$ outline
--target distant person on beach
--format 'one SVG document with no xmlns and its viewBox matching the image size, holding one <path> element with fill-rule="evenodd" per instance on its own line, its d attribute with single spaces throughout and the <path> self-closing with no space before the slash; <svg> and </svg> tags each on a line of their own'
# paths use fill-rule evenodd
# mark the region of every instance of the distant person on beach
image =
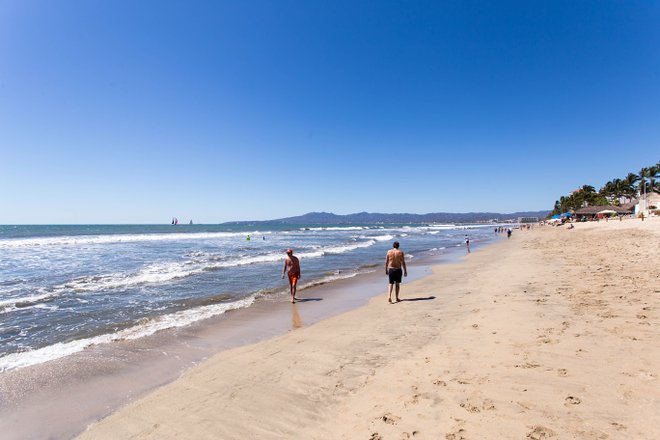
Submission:
<svg viewBox="0 0 660 440">
<path fill-rule="evenodd" d="M 399 250 L 399 242 L 393 242 L 393 248 L 387 252 L 385 264 L 385 271 L 389 278 L 389 295 L 388 302 L 392 304 L 392 299 L 391 299 L 393 288 L 395 288 L 395 294 L 396 302 L 400 301 L 399 295 L 400 285 L 403 276 L 407 276 L 407 271 L 404 253 Z"/>
<path fill-rule="evenodd" d="M 293 255 L 293 249 L 287 249 L 282 272 L 282 280 L 285 274 L 288 270 L 288 277 L 290 288 L 291 293 L 292 303 L 295 303 L 296 298 L 295 297 L 297 285 L 297 281 L 301 278 L 301 273 L 299 259 Z"/>
<path fill-rule="evenodd" d="M 465 235 L 465 243 L 467 248 L 467 252 L 470 253 L 470 239 L 468 235 Z"/>
<path fill-rule="evenodd" d="M 512 233 L 512 232 L 511 228 L 507 228 L 507 238 L 510 238 Z"/>
</svg>

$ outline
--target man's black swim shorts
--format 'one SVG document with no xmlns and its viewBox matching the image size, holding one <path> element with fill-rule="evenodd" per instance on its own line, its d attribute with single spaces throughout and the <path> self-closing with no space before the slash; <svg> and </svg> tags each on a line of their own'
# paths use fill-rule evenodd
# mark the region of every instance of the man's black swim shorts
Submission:
<svg viewBox="0 0 660 440">
<path fill-rule="evenodd" d="M 392 284 L 397 283 L 401 283 L 402 279 L 402 275 L 403 273 L 402 269 L 394 269 L 390 268 L 388 271 L 389 279 L 389 283 Z"/>
</svg>

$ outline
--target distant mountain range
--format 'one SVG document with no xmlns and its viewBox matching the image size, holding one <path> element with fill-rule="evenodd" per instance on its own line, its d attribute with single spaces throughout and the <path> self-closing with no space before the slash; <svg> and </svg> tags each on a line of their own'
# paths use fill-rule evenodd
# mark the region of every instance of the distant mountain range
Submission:
<svg viewBox="0 0 660 440">
<path fill-rule="evenodd" d="M 395 214 L 373 213 L 364 212 L 342 215 L 324 212 L 311 212 L 303 215 L 265 221 L 246 221 L 228 222 L 224 224 L 248 224 L 271 223 L 303 225 L 311 224 L 316 225 L 368 224 L 380 223 L 389 224 L 403 224 L 410 223 L 414 224 L 435 223 L 464 223 L 496 221 L 516 220 L 520 217 L 536 217 L 543 218 L 547 216 L 550 211 L 530 211 L 505 214 L 501 213 L 481 212 L 459 213 L 438 213 L 416 214 L 401 213 Z"/>
</svg>

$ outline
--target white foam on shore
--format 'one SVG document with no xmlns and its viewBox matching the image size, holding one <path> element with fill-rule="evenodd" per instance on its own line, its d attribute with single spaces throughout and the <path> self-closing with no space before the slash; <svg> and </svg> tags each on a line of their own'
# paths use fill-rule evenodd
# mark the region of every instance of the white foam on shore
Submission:
<svg viewBox="0 0 660 440">
<path fill-rule="evenodd" d="M 249 255 L 224 259 L 211 257 L 204 259 L 196 255 L 194 260 L 188 260 L 184 262 L 163 262 L 151 264 L 134 273 L 123 273 L 95 274 L 78 277 L 61 284 L 52 287 L 52 290 L 41 294 L 0 300 L 0 313 L 6 313 L 36 303 L 56 297 L 66 292 L 89 293 L 128 288 L 140 285 L 153 284 L 160 284 L 200 274 L 206 271 L 256 264 L 280 262 L 284 257 L 281 252 L 272 252 L 267 254 Z M 327 254 L 342 254 L 356 249 L 369 247 L 375 244 L 377 239 L 383 240 L 390 239 L 389 235 L 342 245 L 321 247 L 295 254 L 302 259 L 320 258 Z"/>
<path fill-rule="evenodd" d="M 0 300 L 0 314 L 8 312 L 14 310 L 18 307 L 26 306 L 32 304 L 57 296 L 57 292 L 51 292 L 35 295 L 31 295 L 23 297 L 9 298 L 10 299 Z"/>
<path fill-rule="evenodd" d="M 191 263 L 168 262 L 166 263 L 156 263 L 148 266 L 133 274 L 120 273 L 93 275 L 79 277 L 62 284 L 52 287 L 55 292 L 61 292 L 71 290 L 75 292 L 92 292 L 130 287 L 136 285 L 162 283 L 194 275 L 202 272 L 204 267 L 191 267 Z"/>
<path fill-rule="evenodd" d="M 246 298 L 229 303 L 209 305 L 182 311 L 149 319 L 144 322 L 117 332 L 97 336 L 64 343 L 58 343 L 38 349 L 19 353 L 13 353 L 0 358 L 0 372 L 26 367 L 61 358 L 81 351 L 90 346 L 109 343 L 124 340 L 132 340 L 148 336 L 162 330 L 187 326 L 195 322 L 225 313 L 230 310 L 248 307 L 254 302 L 256 296 L 254 294 Z"/>
<path fill-rule="evenodd" d="M 372 246 L 376 243 L 375 239 L 363 242 L 359 242 L 352 244 L 343 245 L 335 246 L 331 246 L 323 248 L 323 252 L 327 254 L 340 254 L 344 253 L 360 248 L 364 248 Z"/>
<path fill-rule="evenodd" d="M 340 280 L 352 278 L 356 277 L 360 272 L 339 272 L 334 274 L 326 276 L 318 280 L 316 280 L 306 283 L 302 284 L 297 290 L 302 290 L 321 285 Z"/>
<path fill-rule="evenodd" d="M 267 233 L 256 231 L 251 232 L 216 232 L 194 233 L 175 233 L 131 234 L 86 235 L 74 236 L 43 237 L 33 238 L 9 239 L 0 239 L 0 248 L 14 248 L 29 247 L 52 246 L 71 246 L 139 242 L 170 241 L 215 239 L 233 237 L 243 237 L 247 235 L 262 235 Z"/>
<path fill-rule="evenodd" d="M 395 236 L 390 234 L 385 234 L 387 235 L 371 236 L 360 236 L 361 239 L 370 239 L 378 241 L 386 241 L 391 240 L 395 238 Z"/>
<path fill-rule="evenodd" d="M 301 231 L 307 231 L 305 230 L 314 231 L 345 231 L 364 230 L 371 229 L 368 227 L 358 226 L 354 226 L 352 227 L 320 227 L 304 228 L 300 228 Z"/>
</svg>

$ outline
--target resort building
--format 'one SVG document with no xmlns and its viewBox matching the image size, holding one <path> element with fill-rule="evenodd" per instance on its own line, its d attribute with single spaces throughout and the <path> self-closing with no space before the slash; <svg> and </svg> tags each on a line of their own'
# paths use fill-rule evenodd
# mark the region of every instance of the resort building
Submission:
<svg viewBox="0 0 660 440">
<path fill-rule="evenodd" d="M 660 194 L 653 192 L 641 195 L 637 202 L 635 206 L 635 215 L 638 216 L 642 214 L 642 212 L 645 216 L 654 215 L 660 215 Z"/>
</svg>

